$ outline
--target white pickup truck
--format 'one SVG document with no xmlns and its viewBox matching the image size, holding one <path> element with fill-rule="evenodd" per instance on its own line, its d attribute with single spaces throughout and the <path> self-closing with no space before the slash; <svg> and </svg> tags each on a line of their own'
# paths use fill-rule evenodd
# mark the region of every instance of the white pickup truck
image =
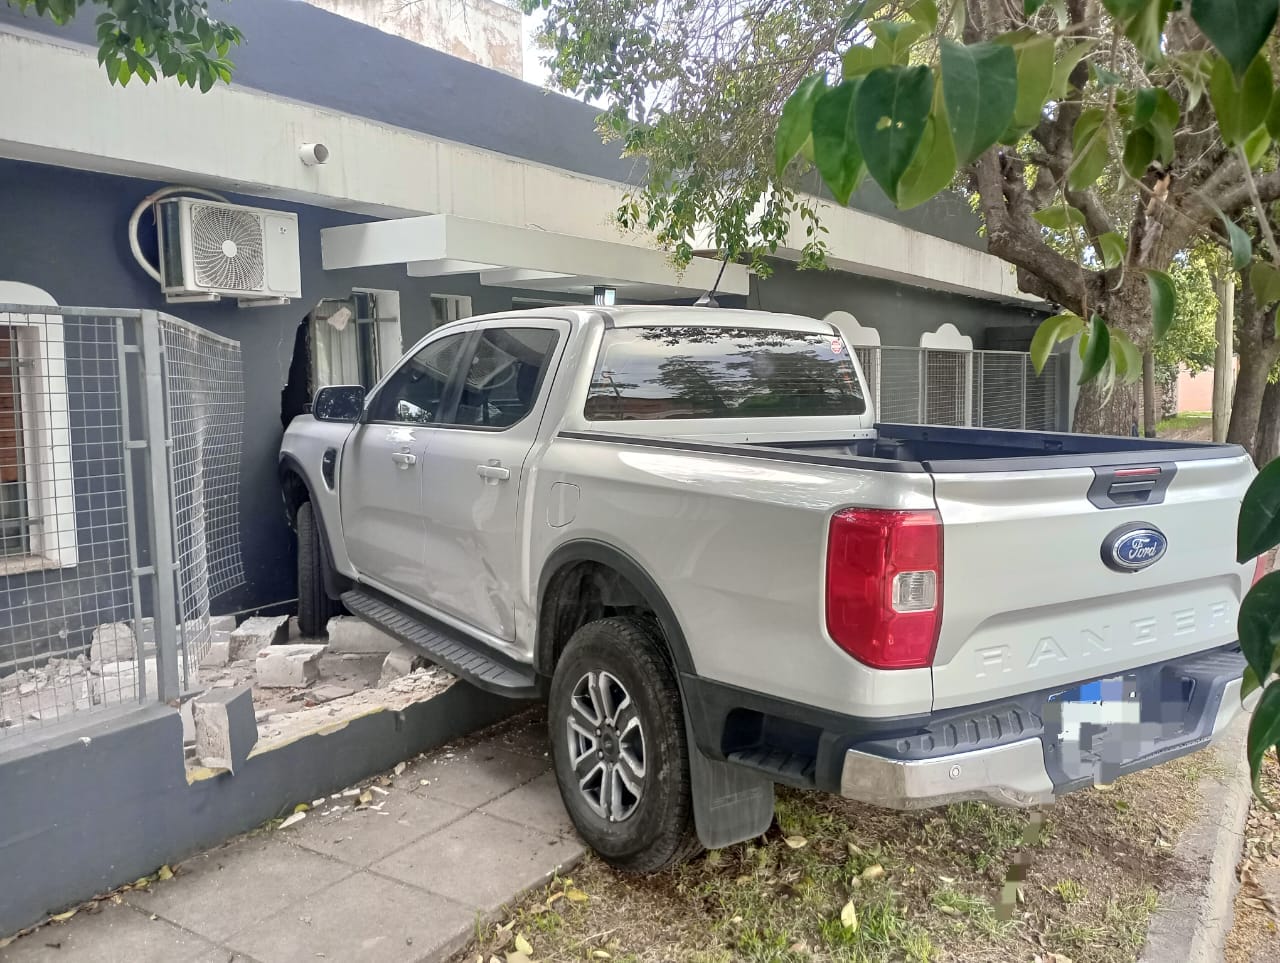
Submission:
<svg viewBox="0 0 1280 963">
<path fill-rule="evenodd" d="M 566 806 L 581 836 L 615 867 L 644 872 L 764 831 L 772 817 L 774 783 L 821 789 L 892 808 L 928 807 L 970 798 L 1028 807 L 1204 747 L 1241 711 L 1236 610 L 1256 571 L 1233 560 L 1236 513 L 1255 470 L 1240 447 L 1125 438 L 876 424 L 857 361 L 832 325 L 799 316 L 681 307 L 582 307 L 521 312 L 454 322 L 431 332 L 374 388 L 324 387 L 286 433 L 279 462 L 286 504 L 297 533 L 302 628 L 316 631 L 340 603 L 479 687 L 517 697 L 547 699 L 555 768 Z"/>
</svg>

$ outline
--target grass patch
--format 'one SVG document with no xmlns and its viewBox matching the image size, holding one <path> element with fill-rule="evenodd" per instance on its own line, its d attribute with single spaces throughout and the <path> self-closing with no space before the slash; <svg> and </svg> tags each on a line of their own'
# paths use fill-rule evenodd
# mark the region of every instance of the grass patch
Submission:
<svg viewBox="0 0 1280 963">
<path fill-rule="evenodd" d="M 636 963 L 815 963 L 1006 963 L 1052 952 L 1093 963 L 1131 963 L 1139 951 L 1161 881 L 1177 872 L 1170 843 L 1197 812 L 1198 802 L 1187 789 L 1192 774 L 1205 771 L 1211 760 L 1193 757 L 1123 779 L 1108 789 L 1080 792 L 1050 807 L 1045 827 L 1031 846 L 1024 842 L 1031 814 L 974 803 L 915 813 L 890 812 L 821 794 L 778 789 L 776 823 L 764 837 L 707 854 L 671 872 L 648 878 L 623 877 L 590 856 L 574 875 L 531 895 L 455 960 L 504 959 L 518 933 L 532 945 L 534 961 L 632 961 Z M 1015 858 L 1031 861 L 1011 918 L 999 905 L 1007 872 Z M 857 926 L 841 911 L 852 904 Z M 589 898 L 569 900 L 571 889 Z"/>
<path fill-rule="evenodd" d="M 1157 422 L 1157 437 L 1172 431 L 1180 431 L 1192 429 L 1203 426 L 1207 422 L 1211 421 L 1212 412 L 1183 412 Z"/>
</svg>

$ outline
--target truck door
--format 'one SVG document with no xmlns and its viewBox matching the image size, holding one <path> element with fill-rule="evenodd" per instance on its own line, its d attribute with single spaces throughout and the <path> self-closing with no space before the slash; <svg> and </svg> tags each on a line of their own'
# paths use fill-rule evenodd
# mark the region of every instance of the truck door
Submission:
<svg viewBox="0 0 1280 963">
<path fill-rule="evenodd" d="M 507 319 L 479 323 L 451 425 L 432 434 L 422 464 L 422 500 L 425 529 L 425 576 L 430 596 L 429 604 L 502 641 L 513 641 L 521 586 L 520 542 L 522 493 L 526 488 L 526 463 L 538 433 L 547 394 L 569 333 L 569 323 L 550 319 Z"/>
<path fill-rule="evenodd" d="M 354 428 L 342 453 L 340 486 L 343 535 L 351 562 L 364 581 L 418 601 L 423 598 L 427 588 L 423 571 L 425 530 L 422 501 L 423 458 L 441 424 L 449 420 L 471 332 L 462 330 L 427 343 L 402 361 L 370 401 L 368 419 Z"/>
</svg>

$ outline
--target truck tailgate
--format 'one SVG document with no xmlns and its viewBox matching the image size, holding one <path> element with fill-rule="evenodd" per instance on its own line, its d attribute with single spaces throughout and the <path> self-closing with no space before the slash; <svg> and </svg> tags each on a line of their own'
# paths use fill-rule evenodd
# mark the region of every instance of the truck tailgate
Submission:
<svg viewBox="0 0 1280 963">
<path fill-rule="evenodd" d="M 944 544 L 942 625 L 933 670 L 935 710 L 972 705 L 1024 692 L 1088 681 L 1235 641 L 1237 608 L 1251 581 L 1253 566 L 1235 564 L 1235 531 L 1240 502 L 1254 472 L 1247 456 L 1155 465 L 935 474 L 935 495 L 943 523 Z M 1120 553 L 1140 570 L 1123 570 L 1110 552 L 1117 538 L 1149 528 L 1164 536 L 1165 551 L 1157 555 L 1159 539 L 1141 535 Z"/>
</svg>

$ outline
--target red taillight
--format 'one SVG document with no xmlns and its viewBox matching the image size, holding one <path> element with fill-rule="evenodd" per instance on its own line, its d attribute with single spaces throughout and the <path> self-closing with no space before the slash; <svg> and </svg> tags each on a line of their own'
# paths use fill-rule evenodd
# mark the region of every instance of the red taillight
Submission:
<svg viewBox="0 0 1280 963">
<path fill-rule="evenodd" d="M 1268 565 L 1267 567 L 1268 556 L 1264 554 L 1257 557 L 1255 561 L 1255 569 L 1252 580 L 1251 585 L 1255 585 L 1268 573 Z"/>
<path fill-rule="evenodd" d="M 827 559 L 826 611 L 828 633 L 839 646 L 865 664 L 878 668 L 928 667 L 933 661 L 941 620 L 942 584 L 942 524 L 937 512 L 852 509 L 839 512 L 831 519 Z"/>
</svg>

